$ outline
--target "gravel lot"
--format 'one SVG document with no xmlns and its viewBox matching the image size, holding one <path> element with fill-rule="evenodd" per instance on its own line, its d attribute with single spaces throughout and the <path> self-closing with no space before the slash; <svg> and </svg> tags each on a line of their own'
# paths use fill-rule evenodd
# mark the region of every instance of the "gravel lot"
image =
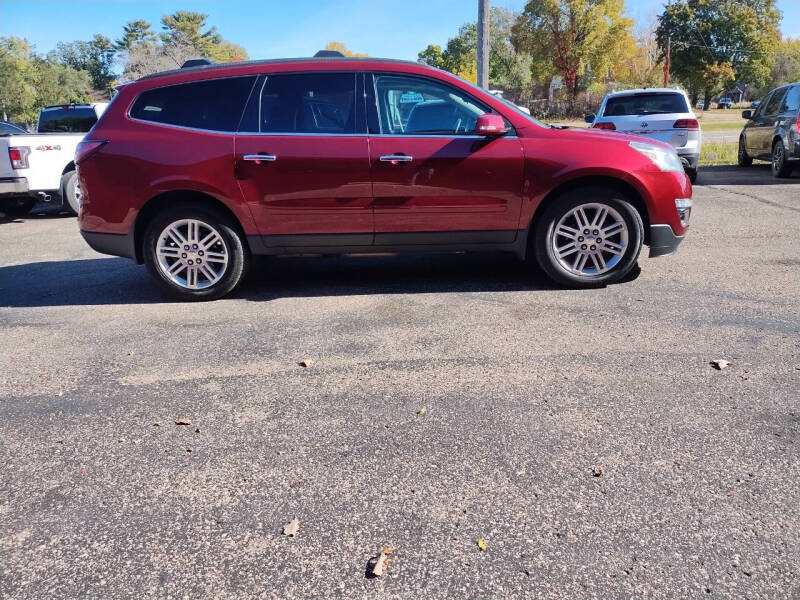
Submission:
<svg viewBox="0 0 800 600">
<path fill-rule="evenodd" d="M 512 257 L 479 255 L 295 258 L 266 261 L 234 296 L 212 304 L 175 304 L 159 295 L 142 266 L 93 253 L 80 239 L 74 218 L 47 216 L 0 223 L 0 434 L 2 441 L 0 492 L 0 596 L 4 598 L 603 598 L 800 598 L 800 174 L 777 184 L 765 167 L 705 169 L 696 187 L 693 228 L 676 257 L 642 261 L 638 278 L 606 289 L 579 292 L 554 289 L 544 279 L 527 277 Z M 365 578 L 366 562 L 388 545 L 396 548 L 384 578 Z M 282 527 L 296 516 L 301 524 L 297 537 L 281 536 Z M 708 361 L 731 360 L 731 367 L 717 372 Z"/>
</svg>

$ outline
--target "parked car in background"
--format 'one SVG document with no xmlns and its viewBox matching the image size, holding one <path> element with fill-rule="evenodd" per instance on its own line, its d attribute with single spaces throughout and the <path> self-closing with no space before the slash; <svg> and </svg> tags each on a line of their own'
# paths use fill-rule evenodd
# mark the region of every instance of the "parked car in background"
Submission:
<svg viewBox="0 0 800 600">
<path fill-rule="evenodd" d="M 733 104 L 732 98 L 724 97 L 717 100 L 717 109 L 728 109 L 732 108 Z"/>
<path fill-rule="evenodd" d="M 653 139 L 669 144 L 675 148 L 687 174 L 692 182 L 696 181 L 701 144 L 701 130 L 695 114 L 691 111 L 689 99 L 684 92 L 673 88 L 650 88 L 612 92 L 605 97 L 596 115 L 587 115 L 584 120 L 596 129 L 621 132 Z"/>
<path fill-rule="evenodd" d="M 771 91 L 755 111 L 743 110 L 742 117 L 748 120 L 739 136 L 738 159 L 739 166 L 746 167 L 751 165 L 754 159 L 770 160 L 773 175 L 780 178 L 789 177 L 794 169 L 800 166 L 800 81 Z"/>
<path fill-rule="evenodd" d="M 26 129 L 12 123 L 5 121 L 0 121 L 0 135 L 6 135 L 22 133 L 27 133 Z"/>
<path fill-rule="evenodd" d="M 75 149 L 80 141 L 96 122 L 108 103 L 74 104 L 48 106 L 40 111 L 36 133 L 32 134 L 23 131 L 0 137 L 0 209 L 19 214 L 27 213 L 37 201 L 57 202 L 73 213 L 78 214 L 81 195 L 74 161 Z"/>
<path fill-rule="evenodd" d="M 674 254 L 688 228 L 693 189 L 672 146 L 657 141 L 585 130 L 548 127 L 491 94 L 451 74 L 414 62 L 340 57 L 258 61 L 191 67 L 149 76 L 121 87 L 115 100 L 77 150 L 76 159 L 83 196 L 79 220 L 82 235 L 95 250 L 144 262 L 158 285 L 177 298 L 194 300 L 219 298 L 237 287 L 254 254 L 506 251 L 535 260 L 553 280 L 571 287 L 594 287 L 620 281 L 634 267 L 643 244 L 650 244 L 650 257 Z"/>
<path fill-rule="evenodd" d="M 760 100 L 756 100 L 751 102 L 750 107 L 751 109 L 755 109 L 758 108 L 761 102 Z"/>
<path fill-rule="evenodd" d="M 696 104 L 696 108 L 701 110 L 703 109 L 705 105 L 705 101 L 703 100 L 699 100 Z"/>
</svg>

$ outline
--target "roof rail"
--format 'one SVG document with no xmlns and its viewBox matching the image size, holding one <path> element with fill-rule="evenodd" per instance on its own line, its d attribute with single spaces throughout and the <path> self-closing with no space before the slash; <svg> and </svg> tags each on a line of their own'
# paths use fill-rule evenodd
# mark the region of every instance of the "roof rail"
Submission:
<svg viewBox="0 0 800 600">
<path fill-rule="evenodd" d="M 207 58 L 194 58 L 186 60 L 181 66 L 180 69 L 186 68 L 202 66 L 208 66 L 213 64 L 213 61 Z"/>
<path fill-rule="evenodd" d="M 337 50 L 328 50 L 324 49 L 320 50 L 313 55 L 314 58 L 326 58 L 330 57 L 345 58 L 345 55 L 341 52 Z"/>
</svg>

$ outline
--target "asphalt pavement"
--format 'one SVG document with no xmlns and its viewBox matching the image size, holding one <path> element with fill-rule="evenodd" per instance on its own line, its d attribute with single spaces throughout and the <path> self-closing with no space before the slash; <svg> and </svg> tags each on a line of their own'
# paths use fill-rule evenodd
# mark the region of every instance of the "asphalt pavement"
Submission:
<svg viewBox="0 0 800 600">
<path fill-rule="evenodd" d="M 232 297 L 210 303 L 175 304 L 159 294 L 142 266 L 90 251 L 78 234 L 75 218 L 48 215 L 0 223 L 0 597 L 12 599 L 75 598 L 565 598 L 799 598 L 800 592 L 800 176 L 777 183 L 764 165 L 749 169 L 707 168 L 699 176 L 691 229 L 677 256 L 640 260 L 641 271 L 625 283 L 590 291 L 559 290 L 506 255 L 358 256 L 266 259 Z M 369 579 L 367 561 L 393 546 L 384 576 Z M 295 516 L 301 525 L 295 536 L 281 534 Z M 721 371 L 708 363 L 717 358 L 731 363 Z"/>
</svg>

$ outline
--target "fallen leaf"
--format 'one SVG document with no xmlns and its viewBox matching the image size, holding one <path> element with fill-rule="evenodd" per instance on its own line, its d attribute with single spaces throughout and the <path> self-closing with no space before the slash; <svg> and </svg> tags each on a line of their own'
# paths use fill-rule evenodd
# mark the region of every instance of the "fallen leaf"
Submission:
<svg viewBox="0 0 800 600">
<path fill-rule="evenodd" d="M 385 552 L 381 552 L 378 556 L 370 560 L 368 564 L 369 574 L 372 577 L 381 577 L 385 572 L 387 570 L 389 561 L 388 556 Z"/>
<path fill-rule="evenodd" d="M 304 359 L 300 361 L 299 360 L 298 365 L 304 368 L 312 367 L 313 363 L 314 362 L 310 359 Z"/>
<path fill-rule="evenodd" d="M 133 442 L 131 443 L 136 444 L 140 444 L 142 442 L 141 438 L 138 438 L 131 441 Z"/>
<path fill-rule="evenodd" d="M 186 454 L 189 454 L 193 452 L 193 448 L 187 448 L 186 450 Z"/>
<path fill-rule="evenodd" d="M 152 426 L 161 427 L 163 426 L 163 422 L 154 422 Z"/>
<path fill-rule="evenodd" d="M 604 471 L 602 466 L 597 465 L 592 467 L 592 473 L 594 477 L 599 477 L 603 475 Z"/>
<path fill-rule="evenodd" d="M 484 540 L 479 538 L 477 541 L 477 545 L 480 551 L 484 551 L 484 553 L 487 549 L 486 542 L 485 544 Z"/>
<path fill-rule="evenodd" d="M 427 409 L 426 407 L 422 407 L 415 413 L 418 415 L 423 416 L 427 413 Z"/>
<path fill-rule="evenodd" d="M 283 527 L 283 535 L 294 537 L 298 533 L 300 525 L 299 521 L 296 517 L 292 520 Z"/>
<path fill-rule="evenodd" d="M 396 551 L 396 547 L 386 546 L 382 551 L 383 554 L 387 555 L 387 556 L 392 554 Z"/>
<path fill-rule="evenodd" d="M 180 418 L 175 420 L 175 424 L 178 425 L 191 425 L 191 420 L 186 418 Z"/>
<path fill-rule="evenodd" d="M 136 353 L 132 350 L 130 350 L 129 352 L 128 350 L 128 355 L 130 356 L 135 354 Z"/>
<path fill-rule="evenodd" d="M 719 370 L 723 370 L 727 368 L 731 365 L 731 362 L 723 359 L 716 359 L 709 362 L 715 369 Z"/>
<path fill-rule="evenodd" d="M 126 438 L 119 438 L 118 441 L 120 443 L 124 443 L 126 442 Z"/>
</svg>

